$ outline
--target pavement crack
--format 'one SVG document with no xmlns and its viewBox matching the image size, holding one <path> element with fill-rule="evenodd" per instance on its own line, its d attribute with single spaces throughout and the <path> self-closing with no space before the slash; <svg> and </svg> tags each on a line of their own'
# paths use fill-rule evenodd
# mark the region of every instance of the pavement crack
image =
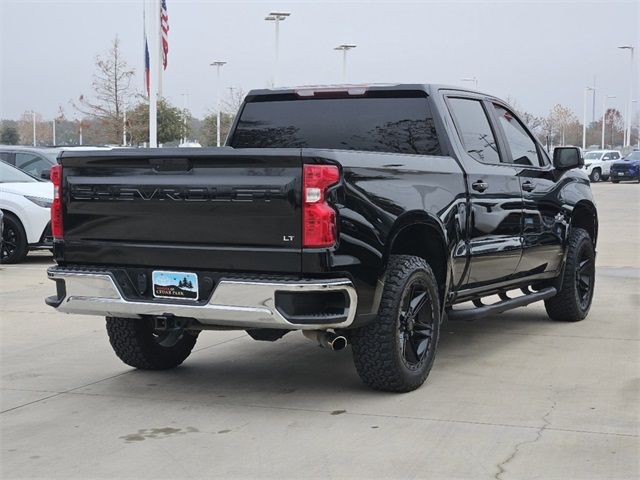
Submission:
<svg viewBox="0 0 640 480">
<path fill-rule="evenodd" d="M 523 446 L 534 444 L 540 440 L 545 429 L 549 428 L 550 422 L 548 418 L 556 406 L 557 402 L 554 400 L 552 405 L 542 418 L 543 424 L 536 432 L 536 435 L 534 439 L 520 442 L 515 445 L 511 454 L 504 460 L 497 465 L 498 471 L 494 477 L 497 480 L 503 480 L 503 475 L 506 471 L 506 465 L 513 461 L 520 452 Z"/>
</svg>

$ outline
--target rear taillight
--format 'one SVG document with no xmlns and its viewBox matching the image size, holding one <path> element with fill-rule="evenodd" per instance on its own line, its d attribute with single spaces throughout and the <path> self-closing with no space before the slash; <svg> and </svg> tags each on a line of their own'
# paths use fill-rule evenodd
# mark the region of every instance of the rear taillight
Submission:
<svg viewBox="0 0 640 480">
<path fill-rule="evenodd" d="M 337 239 L 336 212 L 326 201 L 326 194 L 327 188 L 337 183 L 340 177 L 339 170 L 335 165 L 304 165 L 303 172 L 303 247 L 315 248 L 320 247 L 329 247 L 334 245 Z"/>
<path fill-rule="evenodd" d="M 54 192 L 51 210 L 51 228 L 53 239 L 62 239 L 63 235 L 62 204 L 62 165 L 53 165 L 50 170 L 50 179 L 53 184 Z"/>
</svg>

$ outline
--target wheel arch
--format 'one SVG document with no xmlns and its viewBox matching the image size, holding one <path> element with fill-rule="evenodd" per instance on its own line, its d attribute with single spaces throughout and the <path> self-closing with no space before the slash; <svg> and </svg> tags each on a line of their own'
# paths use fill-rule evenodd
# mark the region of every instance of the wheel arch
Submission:
<svg viewBox="0 0 640 480">
<path fill-rule="evenodd" d="M 438 283 L 440 294 L 441 305 L 444 305 L 450 279 L 450 264 L 447 246 L 447 236 L 441 223 L 437 219 L 425 212 L 408 212 L 397 220 L 393 227 L 385 250 L 384 265 L 387 265 L 390 255 L 413 255 L 424 259 L 431 267 Z"/>
<path fill-rule="evenodd" d="M 594 246 L 597 244 L 598 228 L 598 221 L 597 210 L 594 204 L 587 200 L 581 200 L 575 206 L 571 214 L 571 228 L 584 228 L 589 234 L 593 242 Z"/>
</svg>

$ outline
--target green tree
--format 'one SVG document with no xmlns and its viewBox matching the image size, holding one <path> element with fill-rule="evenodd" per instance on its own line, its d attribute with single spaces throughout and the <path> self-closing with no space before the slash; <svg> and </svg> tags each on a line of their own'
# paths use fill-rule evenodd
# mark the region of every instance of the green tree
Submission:
<svg viewBox="0 0 640 480">
<path fill-rule="evenodd" d="M 203 146 L 216 146 L 217 134 L 217 115 L 214 113 L 210 113 L 203 119 L 198 138 L 198 142 Z M 228 134 L 234 119 L 234 115 L 225 112 L 221 112 L 221 144 L 223 144 Z"/>
<path fill-rule="evenodd" d="M 20 141 L 18 130 L 15 126 L 9 125 L 3 125 L 2 129 L 0 133 L 0 143 L 7 145 L 17 145 Z"/>
<path fill-rule="evenodd" d="M 180 140 L 184 134 L 184 117 L 183 110 L 171 105 L 167 100 L 162 100 L 158 102 L 157 120 L 158 124 L 158 143 L 163 144 Z M 148 101 L 144 100 L 127 113 L 128 120 L 127 123 L 131 144 L 136 145 L 149 141 L 149 130 L 148 126 L 149 112 L 149 106 Z M 187 131 L 185 136 L 189 136 L 191 123 L 187 122 Z"/>
</svg>

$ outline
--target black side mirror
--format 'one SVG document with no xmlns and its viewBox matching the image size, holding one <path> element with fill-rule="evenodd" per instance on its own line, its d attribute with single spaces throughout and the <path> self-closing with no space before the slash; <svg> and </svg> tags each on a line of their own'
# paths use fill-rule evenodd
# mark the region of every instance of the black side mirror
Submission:
<svg viewBox="0 0 640 480">
<path fill-rule="evenodd" d="M 40 172 L 40 176 L 41 178 L 46 180 L 50 180 L 50 171 L 48 170 L 44 170 Z"/>
<path fill-rule="evenodd" d="M 584 167 L 584 161 L 582 157 L 580 149 L 577 147 L 555 147 L 553 155 L 553 164 L 556 169 L 565 170 L 576 168 Z"/>
</svg>

